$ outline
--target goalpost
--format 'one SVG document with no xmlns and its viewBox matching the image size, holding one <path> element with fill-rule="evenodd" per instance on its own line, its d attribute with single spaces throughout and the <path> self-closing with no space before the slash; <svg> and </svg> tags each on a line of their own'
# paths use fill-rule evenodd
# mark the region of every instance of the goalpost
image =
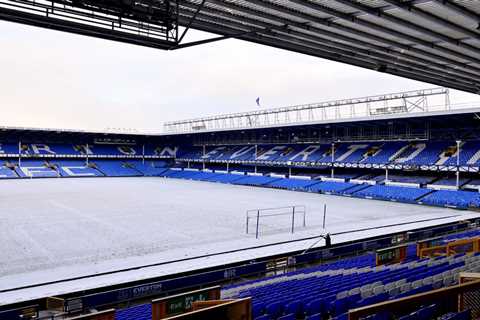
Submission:
<svg viewBox="0 0 480 320">
<path fill-rule="evenodd" d="M 290 222 L 291 220 L 290 229 L 293 234 L 295 230 L 295 222 L 299 221 L 296 216 L 300 216 L 303 227 L 306 227 L 306 207 L 303 205 L 296 205 L 290 206 L 273 208 L 255 209 L 247 210 L 246 215 L 246 234 L 249 234 L 251 230 L 250 223 L 251 220 L 254 220 L 255 231 L 255 235 L 258 240 L 259 234 L 260 219 L 276 217 L 280 217 L 291 216 Z"/>
</svg>

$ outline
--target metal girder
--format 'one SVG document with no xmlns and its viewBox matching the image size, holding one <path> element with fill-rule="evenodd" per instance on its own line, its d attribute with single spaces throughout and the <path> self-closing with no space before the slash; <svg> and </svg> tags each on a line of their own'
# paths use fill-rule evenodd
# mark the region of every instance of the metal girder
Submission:
<svg viewBox="0 0 480 320">
<path fill-rule="evenodd" d="M 238 38 L 246 34 L 255 33 L 258 31 L 247 31 L 245 32 L 239 32 L 241 33 L 227 35 L 201 40 L 185 43 L 181 43 L 173 47 L 169 48 L 169 50 L 174 50 L 186 48 L 199 45 L 215 42 L 232 38 Z"/>
<path fill-rule="evenodd" d="M 223 132 L 260 128 L 267 128 L 271 125 L 294 126 L 316 123 L 319 127 L 328 124 L 332 121 L 336 121 L 335 127 L 347 129 L 354 128 L 374 127 L 378 128 L 378 123 L 368 122 L 356 122 L 355 119 L 367 118 L 372 115 L 389 117 L 393 115 L 402 114 L 411 116 L 408 121 L 412 121 L 431 112 L 445 112 L 450 110 L 449 95 L 449 89 L 441 88 L 431 88 L 433 89 L 418 90 L 364 97 L 352 98 L 300 105 L 258 110 L 249 112 L 243 112 L 169 122 L 164 124 L 164 131 L 170 133 L 206 133 L 219 130 Z M 441 99 L 445 102 L 441 105 L 435 104 Z M 417 109 L 410 108 L 406 105 L 416 105 Z M 389 139 L 384 135 L 376 139 Z M 394 139 L 399 140 L 398 131 Z M 432 100 L 436 102 L 432 105 Z M 342 141 L 346 141 L 343 136 Z M 389 134 L 391 138 L 394 136 Z"/>
<path fill-rule="evenodd" d="M 371 40 L 384 43 L 400 50 L 400 55 L 405 53 L 408 55 L 410 52 L 415 54 L 427 56 L 436 61 L 441 61 L 459 67 L 468 72 L 474 70 L 480 71 L 480 69 L 463 63 L 455 59 L 451 59 L 447 57 L 429 52 L 423 49 L 417 48 L 397 42 L 391 39 L 382 37 L 338 24 L 333 21 L 325 19 L 321 19 L 312 15 L 290 10 L 286 8 L 263 1 L 253 0 L 251 2 L 258 6 L 262 7 L 266 9 L 273 10 L 302 19 L 326 26 L 336 32 L 336 30 Z M 260 13 L 262 17 L 269 19 L 269 16 L 263 13 L 235 5 L 230 2 L 226 2 L 218 0 L 210 0 L 210 2 L 218 4 L 230 9 L 248 13 L 255 16 Z M 304 23 L 305 30 L 311 30 L 317 32 L 322 29 L 312 27 Z M 448 54 L 452 53 L 449 49 L 441 50 Z M 298 28 L 298 23 L 296 24 L 289 22 L 287 23 Z M 338 33 L 333 33 L 338 37 L 342 37 L 342 35 Z M 458 52 L 453 52 L 454 55 L 461 56 Z M 387 50 L 392 50 L 389 48 L 384 48 Z"/>
<path fill-rule="evenodd" d="M 313 1 L 307 0 L 145 0 L 119 3 L 115 0 L 1 0 L 0 5 L 0 19 L 106 39 L 167 50 L 175 50 L 231 38 L 235 38 L 310 55 L 421 81 L 433 83 L 470 92 L 480 93 L 480 48 L 475 41 L 480 33 L 475 28 L 480 20 L 476 11 L 480 9 L 480 1 L 472 1 L 468 6 L 449 0 L 387 0 L 383 2 L 344 0 Z M 181 44 L 190 28 L 216 33 L 218 37 Z M 167 23 L 159 24 L 155 10 L 163 10 L 159 4 L 164 5 Z M 178 31 L 178 25 L 184 27 L 182 35 Z M 170 28 L 174 28 L 175 33 L 169 33 Z"/>
<path fill-rule="evenodd" d="M 71 21 L 67 21 L 49 17 L 44 17 L 26 12 L 18 11 L 0 7 L 0 20 L 2 20 L 24 24 L 39 27 L 51 29 L 88 36 L 138 45 L 159 49 L 168 49 L 172 44 L 171 42 L 159 39 L 140 36 L 130 37 L 122 32 L 114 30 L 109 30 L 91 25 L 87 26 Z"/>
<path fill-rule="evenodd" d="M 356 52 L 339 49 L 308 40 L 304 40 L 293 38 L 288 34 L 284 34 L 276 33 L 272 30 L 262 29 L 251 29 L 258 35 L 268 36 L 274 38 L 280 39 L 289 43 L 307 47 L 316 50 L 316 55 L 322 57 L 331 59 L 335 58 L 339 59 L 343 62 L 349 59 L 354 60 L 361 66 L 372 70 L 382 71 L 404 76 L 407 75 L 415 76 L 416 80 L 438 84 L 444 86 L 451 81 L 455 81 L 455 79 L 441 73 L 434 73 L 424 70 L 420 67 L 410 66 L 405 66 L 398 64 L 390 64 L 387 60 L 373 59 L 366 54 L 359 53 L 358 50 Z M 241 28 L 244 26 L 239 23 L 221 19 L 217 17 L 216 21 L 220 22 L 223 26 L 228 26 L 237 31 L 241 31 L 236 28 Z M 456 87 L 467 88 L 475 83 L 462 84 L 457 82 Z M 209 16 L 200 13 L 197 17 L 201 20 L 208 20 Z M 419 77 L 415 75 L 415 70 L 424 74 Z M 378 70 L 379 63 L 384 69 Z"/>
<path fill-rule="evenodd" d="M 401 60 L 401 57 L 389 54 L 380 53 L 369 50 L 351 46 L 343 43 L 337 42 L 311 34 L 307 34 L 292 30 L 286 26 L 278 26 L 255 20 L 249 18 L 241 17 L 243 23 L 255 24 L 259 27 L 261 27 L 270 32 L 277 32 L 285 36 L 291 36 L 310 40 L 316 42 L 317 46 L 321 45 L 323 49 L 330 52 L 353 56 L 361 56 L 378 65 L 390 66 L 411 69 L 424 72 L 432 76 L 448 80 L 451 80 L 445 72 L 445 66 L 439 65 L 435 70 L 431 70 L 430 62 L 425 61 L 421 64 Z M 463 77 L 456 78 L 467 85 L 473 85 L 476 83 L 470 78 L 473 77 L 480 79 L 479 75 L 470 74 Z M 218 10 L 210 8 L 204 8 L 202 14 L 210 14 L 218 16 L 222 16 L 222 12 Z M 255 33 L 266 33 L 260 30 Z M 229 20 L 227 23 L 233 24 Z M 236 27 L 241 26 L 236 24 Z M 393 57 L 397 60 L 392 60 Z"/>
<path fill-rule="evenodd" d="M 256 29 L 251 32 L 253 34 L 247 34 L 238 38 L 258 43 L 267 43 L 268 45 L 280 48 L 292 50 L 294 48 L 301 52 L 309 55 L 321 57 L 339 62 L 347 63 L 348 59 L 340 54 L 335 54 L 319 48 L 317 49 L 318 44 L 312 44 L 312 47 L 307 45 L 307 42 L 302 43 L 286 37 L 280 36 L 279 37 L 282 41 L 275 42 L 275 35 L 267 35 L 267 32 L 259 29 Z M 228 21 L 222 21 L 222 24 L 215 26 L 209 23 L 205 23 L 200 19 L 198 19 L 193 23 L 197 29 L 208 32 L 220 34 L 222 33 L 235 34 L 247 30 L 237 29 L 234 27 L 242 27 L 234 22 Z M 352 58 L 352 64 L 360 67 L 373 69 L 376 65 L 372 63 L 367 62 L 360 59 Z M 180 21 L 186 21 L 184 18 L 180 17 Z"/>
<path fill-rule="evenodd" d="M 421 9 L 417 7 L 413 4 L 407 2 L 403 2 L 396 0 L 382 0 L 392 5 L 406 11 L 421 17 L 436 24 L 438 24 L 449 28 L 455 30 L 468 36 L 469 38 L 455 39 L 460 43 L 466 39 L 470 39 L 472 38 L 478 40 L 480 39 L 480 34 L 469 29 L 454 23 L 432 14 Z"/>
<path fill-rule="evenodd" d="M 476 14 L 476 13 L 471 11 L 464 7 L 449 0 L 434 0 L 436 3 L 441 5 L 451 10 L 452 11 L 465 17 L 473 20 L 478 22 L 478 25 L 477 29 L 480 29 L 480 15 Z"/>
<path fill-rule="evenodd" d="M 282 26 L 278 26 L 242 16 L 238 16 L 238 22 L 244 22 L 279 32 L 298 37 L 302 37 L 340 49 L 349 50 L 367 55 L 379 59 L 383 65 L 398 64 L 408 67 L 428 69 L 435 69 L 434 72 L 438 72 L 438 77 L 444 77 L 448 71 L 459 73 L 459 68 L 455 69 L 448 66 L 406 54 L 402 55 L 397 52 L 390 49 L 352 38 L 343 36 L 335 33 L 312 27 L 286 19 L 275 19 L 275 16 L 267 15 L 263 17 L 279 23 L 285 24 Z M 480 74 L 460 71 L 463 76 L 458 76 L 462 81 L 474 85 L 473 79 L 480 80 Z M 203 12 L 209 14 L 232 19 L 232 16 L 224 12 L 213 8 L 204 8 Z M 353 43 L 362 47 L 366 47 L 367 49 L 344 43 Z M 344 40 L 344 42 L 333 41 L 332 38 Z M 189 5 L 184 3 L 183 6 L 194 8 L 194 5 Z M 293 30 L 291 26 L 302 30 L 298 31 Z M 314 30 L 315 35 L 311 35 Z M 240 11 L 237 7 L 235 10 Z M 216 2 L 211 0 L 209 2 Z"/>
<path fill-rule="evenodd" d="M 480 60 L 478 57 L 480 53 L 480 49 L 451 38 L 444 35 L 396 17 L 388 13 L 385 13 L 382 9 L 378 9 L 367 6 L 360 3 L 347 0 L 333 0 L 368 14 L 378 17 L 391 23 L 400 25 L 408 28 L 412 30 L 419 30 L 428 35 L 434 37 L 441 42 L 445 42 L 462 47 L 473 52 L 475 55 L 468 55 L 438 45 L 434 42 L 430 42 L 411 35 L 378 25 L 374 23 L 353 17 L 345 13 L 337 11 L 333 9 L 324 7 L 320 5 L 304 0 L 289 0 L 295 3 L 301 5 L 330 14 L 336 17 L 350 22 L 369 27 L 370 28 L 414 43 L 420 45 L 432 48 L 445 53 L 456 56 L 462 59 L 479 64 Z"/>
<path fill-rule="evenodd" d="M 181 43 L 184 37 L 187 33 L 192 23 L 195 19 L 197 15 L 204 6 L 206 0 L 202 0 L 202 1 L 198 7 L 197 7 L 195 12 L 191 19 L 185 28 L 183 32 L 178 40 L 178 43 Z"/>
</svg>

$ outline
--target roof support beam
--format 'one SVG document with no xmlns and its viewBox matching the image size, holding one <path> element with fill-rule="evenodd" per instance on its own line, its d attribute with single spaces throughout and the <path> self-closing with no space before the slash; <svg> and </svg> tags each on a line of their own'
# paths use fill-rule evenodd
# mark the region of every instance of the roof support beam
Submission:
<svg viewBox="0 0 480 320">
<path fill-rule="evenodd" d="M 472 56 L 463 54 L 463 53 L 440 46 L 433 43 L 389 28 L 383 27 L 371 22 L 360 19 L 348 14 L 329 8 L 317 4 L 306 0 L 289 0 L 292 2 L 310 9 L 325 13 L 346 21 L 370 28 L 371 29 L 377 31 L 412 42 L 416 44 L 431 48 L 449 55 L 455 56 L 460 59 L 480 64 L 480 59 L 478 54 Z M 377 10 L 370 11 L 371 8 L 358 4 L 360 3 L 347 1 L 345 4 L 358 6 L 357 11 L 360 7 L 366 10 L 365 13 L 375 15 L 385 19 L 385 14 Z M 250 0 L 256 2 L 260 0 Z"/>
<path fill-rule="evenodd" d="M 438 41 L 448 43 L 465 49 L 473 53 L 473 55 L 467 55 L 460 52 L 454 51 L 463 56 L 463 58 L 473 62 L 479 62 L 478 55 L 480 55 L 480 49 L 465 43 L 462 43 L 460 40 L 452 38 L 431 30 L 420 25 L 412 23 L 394 16 L 391 14 L 384 12 L 384 10 L 370 7 L 360 3 L 347 0 L 333 0 L 365 13 L 375 16 L 391 23 L 405 27 L 415 31 L 420 31 L 425 34 L 438 40 Z M 436 49 L 442 48 L 435 43 L 426 41 L 416 37 L 410 36 L 414 42 L 423 45 L 429 46 Z M 391 32 L 393 30 L 371 23 L 370 24 L 376 25 L 379 31 L 385 29 Z M 304 0 L 291 0 L 296 3 L 304 3 Z M 363 20 L 356 18 L 353 22 L 363 21 Z M 396 2 L 385 1 L 393 5 Z M 341 15 L 345 17 L 345 14 Z"/>
<path fill-rule="evenodd" d="M 196 41 L 186 43 L 182 44 L 179 44 L 176 46 L 169 48 L 169 50 L 174 50 L 186 48 L 199 45 L 215 42 L 232 38 L 238 38 L 244 35 L 252 33 L 256 33 L 256 31 L 245 31 L 247 32 L 242 32 L 235 34 L 226 35 L 212 38 Z"/>
<path fill-rule="evenodd" d="M 191 18 L 191 19 L 185 28 L 178 41 L 176 42 L 181 43 L 184 37 L 190 28 L 190 27 L 192 23 L 195 19 L 197 15 L 204 6 L 206 0 L 202 0 L 202 1 L 198 6 L 196 10 L 194 15 Z"/>
<path fill-rule="evenodd" d="M 464 65 L 460 68 L 454 68 L 442 63 L 436 61 L 444 61 L 445 63 L 458 65 L 458 62 L 453 60 L 425 52 L 421 55 L 426 55 L 432 59 L 426 60 L 409 53 L 422 51 L 418 50 L 410 50 L 401 52 L 352 37 L 318 28 L 299 22 L 243 7 L 234 4 L 228 3 L 226 7 L 237 12 L 240 12 L 245 15 L 233 15 L 224 11 L 211 7 L 205 8 L 203 11 L 216 16 L 221 16 L 227 19 L 237 18 L 239 22 L 245 22 L 274 30 L 283 31 L 287 26 L 290 34 L 296 34 L 300 36 L 312 37 L 313 32 L 317 40 L 339 48 L 356 51 L 363 49 L 373 56 L 379 54 L 383 56 L 388 55 L 396 61 L 400 60 L 404 63 L 415 63 L 420 64 L 424 67 L 438 69 L 444 74 L 445 72 L 460 73 L 468 79 L 472 80 L 475 79 L 480 80 L 480 68 L 477 69 L 472 66 Z M 257 17 L 258 16 L 284 25 L 281 27 L 251 18 L 252 17 Z M 181 4 L 193 9 L 195 5 L 186 3 Z M 221 4 L 223 2 L 216 0 L 209 0 L 210 3 L 217 3 Z M 293 29 L 300 29 L 300 31 L 294 31 L 291 27 L 296 27 Z M 380 41 L 377 37 L 375 41 Z"/>
<path fill-rule="evenodd" d="M 262 43 L 268 42 L 272 46 L 277 47 L 290 48 L 292 50 L 291 46 L 303 48 L 297 51 L 316 56 L 340 62 L 350 61 L 349 63 L 365 68 L 378 71 L 380 65 L 382 71 L 421 81 L 432 83 L 444 86 L 453 86 L 449 82 L 455 82 L 455 79 L 444 75 L 429 72 L 424 70 L 420 76 L 418 72 L 422 69 L 411 68 L 398 65 L 379 64 L 379 61 L 358 53 L 352 55 L 352 52 L 328 47 L 321 44 L 309 41 L 292 38 L 287 35 L 282 35 L 271 31 L 259 30 L 255 30 L 255 38 L 252 40 L 252 35 L 247 35 L 239 38 L 252 41 Z M 223 28 L 230 28 L 235 31 L 231 33 L 237 33 L 239 28 L 245 27 L 241 24 L 229 21 L 217 20 Z M 457 81 L 456 86 L 466 91 L 474 91 L 475 83 L 464 84 Z M 200 29 L 206 25 L 201 25 L 201 21 L 209 17 L 199 17 L 195 23 Z M 276 38 L 283 41 L 284 45 L 279 45 L 279 41 L 274 42 Z M 221 31 L 205 30 L 210 32 L 221 33 Z M 258 40 L 260 37 L 261 41 Z"/>
<path fill-rule="evenodd" d="M 316 23 L 324 25 L 333 30 L 330 31 L 313 27 L 306 23 L 301 23 L 286 19 L 259 11 L 236 5 L 218 0 L 209 0 L 212 2 L 230 9 L 244 13 L 250 16 L 257 16 L 289 25 L 309 31 L 322 34 L 330 38 L 341 40 L 362 45 L 375 50 L 379 50 L 385 53 L 403 55 L 413 59 L 417 59 L 417 55 L 411 55 L 410 52 L 431 58 L 431 61 L 440 61 L 446 64 L 437 63 L 446 69 L 456 73 L 460 69 L 476 78 L 476 72 L 472 72 L 474 69 L 480 72 L 480 68 L 476 68 L 462 63 L 457 60 L 452 59 L 417 48 L 412 47 L 394 41 L 390 39 L 384 38 L 355 29 L 343 26 L 339 24 L 296 12 L 289 12 L 289 14 L 302 19 L 309 19 Z M 360 37 L 387 44 L 395 48 L 395 50 L 386 47 L 376 46 L 368 42 L 360 40 L 357 38 L 344 36 L 345 33 L 356 35 Z M 342 31 L 343 34 L 332 32 L 337 30 Z M 455 65 L 457 68 L 453 68 L 448 65 Z"/>
<path fill-rule="evenodd" d="M 449 0 L 433 0 L 437 3 L 466 18 L 468 18 L 472 20 L 477 21 L 478 25 L 477 29 L 480 29 L 480 15 L 479 15 L 460 5 Z"/>
<path fill-rule="evenodd" d="M 480 34 L 462 26 L 439 17 L 417 7 L 413 4 L 407 2 L 403 2 L 396 0 L 382 0 L 392 5 L 405 11 L 409 12 L 418 16 L 433 23 L 443 26 L 464 34 L 470 38 L 480 40 Z M 459 43 L 463 41 L 463 39 L 458 39 Z"/>
<path fill-rule="evenodd" d="M 449 77 L 447 70 L 458 72 L 460 71 L 441 64 L 419 58 L 410 60 L 395 52 L 379 46 L 370 45 L 374 50 L 370 50 L 349 45 L 345 43 L 339 42 L 317 35 L 312 35 L 312 33 L 305 33 L 293 30 L 288 25 L 278 26 L 264 22 L 241 16 L 236 16 L 237 23 L 246 23 L 269 30 L 297 38 L 306 39 L 322 44 L 324 48 L 334 51 L 340 49 L 342 52 L 349 51 L 352 56 L 360 54 L 375 60 L 379 67 L 382 66 L 392 65 L 415 69 L 423 72 L 436 73 L 439 78 Z M 205 8 L 202 12 L 205 14 L 217 17 L 225 17 L 230 20 L 235 17 L 215 8 Z M 464 75 L 457 78 L 466 84 L 471 85 L 475 85 L 475 79 L 480 82 L 480 75 L 473 73 L 465 73 Z M 193 3 L 189 8 L 194 9 Z M 189 6 L 184 3 L 183 6 Z M 349 42 L 351 38 L 347 38 Z"/>
<path fill-rule="evenodd" d="M 333 31 L 339 31 L 343 33 L 347 33 L 378 42 L 385 43 L 399 50 L 402 54 L 410 52 L 429 57 L 436 61 L 442 61 L 450 65 L 454 65 L 468 71 L 472 71 L 472 69 L 480 70 L 473 66 L 468 65 L 457 59 L 451 59 L 442 55 L 436 54 L 421 48 L 418 48 L 395 41 L 387 37 L 382 37 L 353 28 L 342 25 L 328 19 L 323 19 L 304 13 L 287 9 L 283 7 L 262 1 L 257 1 L 251 0 L 257 5 L 269 10 L 273 10 L 296 17 L 297 18 L 323 25 Z M 212 2 L 230 9 L 244 11 L 249 10 L 248 14 L 252 14 L 252 10 L 241 6 L 235 5 L 231 3 L 218 0 L 209 0 Z M 437 49 L 442 52 L 450 55 L 457 56 L 465 61 L 465 57 L 452 50 L 446 48 L 438 47 Z M 364 26 L 371 27 L 370 23 L 358 20 L 355 22 L 361 24 Z M 259 12 L 263 18 L 265 17 L 263 12 Z M 310 28 L 309 25 L 304 23 L 303 25 Z M 311 30 L 319 30 L 312 27 Z M 352 20 L 342 16 L 344 19 Z M 376 28 L 379 26 L 372 24 Z M 254 14 L 259 11 L 254 11 L 253 14 Z M 341 36 L 338 32 L 336 34 Z"/>
</svg>

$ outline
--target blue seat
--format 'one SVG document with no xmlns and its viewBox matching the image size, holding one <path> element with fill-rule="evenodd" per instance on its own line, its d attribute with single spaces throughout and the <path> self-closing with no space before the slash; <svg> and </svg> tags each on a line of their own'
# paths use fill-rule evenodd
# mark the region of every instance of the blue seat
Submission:
<svg viewBox="0 0 480 320">
<path fill-rule="evenodd" d="M 434 318 L 434 315 L 436 311 L 436 305 L 431 305 L 421 309 L 417 312 L 418 316 L 418 318 L 422 320 L 425 319 L 430 319 Z"/>
<path fill-rule="evenodd" d="M 322 299 L 316 299 L 318 300 L 314 300 L 307 304 L 305 312 L 307 315 L 311 315 L 321 313 L 322 309 L 321 311 L 322 303 L 323 303 Z"/>
<path fill-rule="evenodd" d="M 285 313 L 289 314 L 291 313 L 297 315 L 302 314 L 303 312 L 303 305 L 301 301 L 296 300 L 287 304 L 285 308 Z"/>
<path fill-rule="evenodd" d="M 265 307 L 263 303 L 253 303 L 252 306 L 252 315 L 254 318 L 259 316 L 263 315 Z"/>
<path fill-rule="evenodd" d="M 276 320 L 296 320 L 296 315 L 291 313 L 292 314 L 288 314 L 280 317 Z"/>
<path fill-rule="evenodd" d="M 282 302 L 275 302 L 268 304 L 266 307 L 266 314 L 268 314 L 275 318 L 276 318 L 282 314 L 283 312 L 283 306 Z"/>
<path fill-rule="evenodd" d="M 397 319 L 400 320 L 421 320 L 418 316 L 416 312 L 409 314 L 401 317 Z"/>
</svg>

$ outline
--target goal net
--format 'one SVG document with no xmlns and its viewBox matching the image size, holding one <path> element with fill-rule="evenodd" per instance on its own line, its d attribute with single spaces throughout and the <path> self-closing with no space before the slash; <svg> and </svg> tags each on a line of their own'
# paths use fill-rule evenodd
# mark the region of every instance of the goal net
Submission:
<svg viewBox="0 0 480 320">
<path fill-rule="evenodd" d="M 302 227 L 306 227 L 306 207 L 303 205 L 296 205 L 294 206 L 290 206 L 273 208 L 255 209 L 247 210 L 246 215 L 246 234 L 255 234 L 257 239 L 261 233 L 268 231 L 287 231 L 294 233 L 296 228 Z"/>
</svg>

